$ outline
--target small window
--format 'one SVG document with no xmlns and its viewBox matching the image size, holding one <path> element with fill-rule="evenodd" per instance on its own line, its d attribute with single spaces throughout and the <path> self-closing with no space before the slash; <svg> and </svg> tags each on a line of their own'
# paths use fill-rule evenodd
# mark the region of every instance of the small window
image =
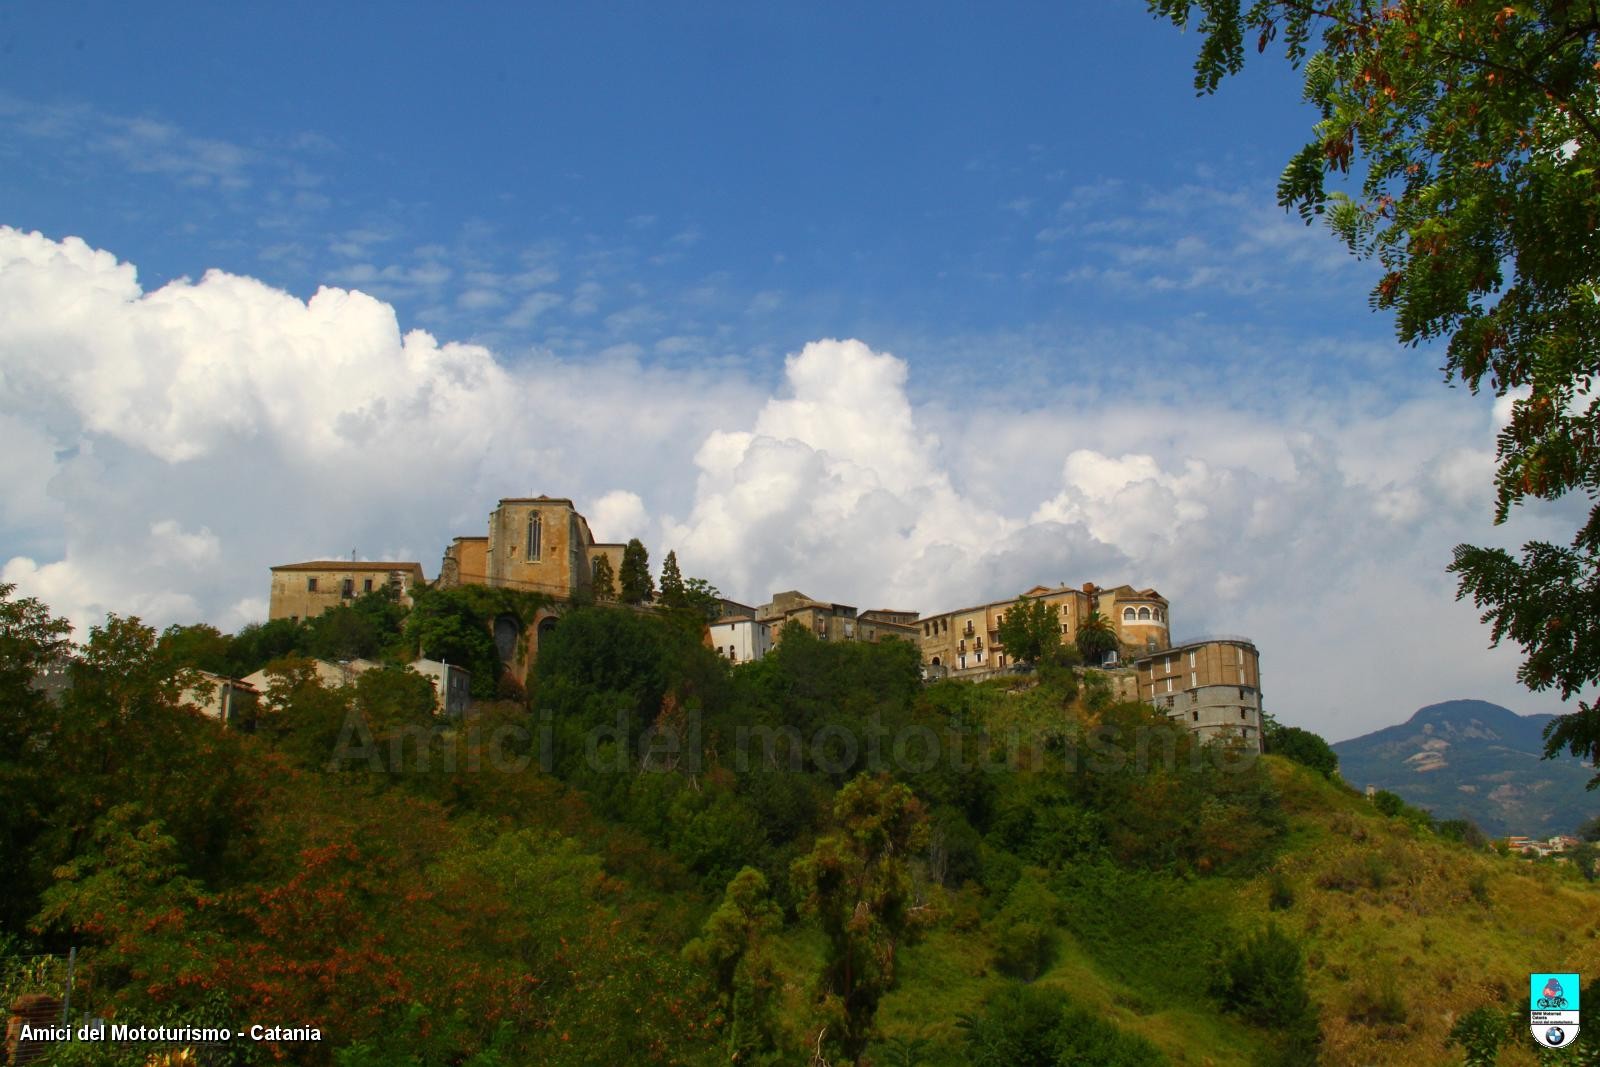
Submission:
<svg viewBox="0 0 1600 1067">
<path fill-rule="evenodd" d="M 307 577 L 307 592 L 316 592 L 318 589 L 318 579 L 314 577 Z"/>
<path fill-rule="evenodd" d="M 1188 664 L 1192 669 L 1196 664 L 1196 651 L 1190 651 L 1188 655 Z"/>
<path fill-rule="evenodd" d="M 297 615 L 291 615 L 290 618 L 291 623 L 297 624 L 301 618 Z"/>
<path fill-rule="evenodd" d="M 1130 606 L 1123 611 L 1123 617 L 1125 621 L 1134 621 L 1136 616 L 1135 610 Z"/>
<path fill-rule="evenodd" d="M 1173 692 L 1173 680 L 1170 676 L 1165 679 L 1166 689 L 1167 694 Z"/>
<path fill-rule="evenodd" d="M 1192 712 L 1192 721 L 1198 722 L 1199 715 L 1197 710 Z"/>
<path fill-rule="evenodd" d="M 373 592 L 373 580 L 369 578 L 363 580 L 363 592 L 368 593 Z"/>
<path fill-rule="evenodd" d="M 1197 678 L 1197 672 L 1191 671 L 1190 678 L 1190 687 L 1192 688 L 1197 687 L 1198 683 Z"/>
<path fill-rule="evenodd" d="M 353 597 L 354 593 L 354 580 L 348 578 L 341 581 L 341 596 L 347 598 Z"/>
<path fill-rule="evenodd" d="M 1151 619 L 1151 613 L 1149 607 L 1143 607 L 1139 609 L 1139 616 L 1140 620 L 1147 620 Z"/>
<path fill-rule="evenodd" d="M 1240 713 L 1241 720 L 1247 719 L 1247 712 L 1245 708 L 1242 707 L 1239 709 Z"/>
</svg>

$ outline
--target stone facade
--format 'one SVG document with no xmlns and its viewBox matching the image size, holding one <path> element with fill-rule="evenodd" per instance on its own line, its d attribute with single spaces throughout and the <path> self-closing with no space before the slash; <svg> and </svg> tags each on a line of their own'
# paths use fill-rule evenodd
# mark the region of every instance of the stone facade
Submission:
<svg viewBox="0 0 1600 1067">
<path fill-rule="evenodd" d="M 610 559 L 615 583 L 619 579 L 624 545 L 596 542 L 583 515 L 577 512 L 570 499 L 541 496 L 529 498 L 503 498 L 489 517 L 487 536 L 459 536 L 444 550 L 438 585 L 447 588 L 471 583 L 543 593 L 562 600 L 592 593 L 595 563 L 602 555 Z"/>
<path fill-rule="evenodd" d="M 1048 604 L 1059 617 L 1063 644 L 1073 644 L 1083 620 L 1098 611 L 1114 629 L 1124 650 L 1154 651 L 1169 646 L 1168 601 L 1153 589 L 1137 590 L 1127 584 L 1107 589 L 1087 583 L 1078 588 L 1036 586 L 1021 595 Z M 962 671 L 1000 669 L 1012 664 L 999 639 L 999 624 L 1015 602 L 1014 598 L 924 617 L 918 621 L 924 665 L 945 668 L 958 677 Z"/>
<path fill-rule="evenodd" d="M 1132 666 L 1138 678 L 1139 698 L 1187 725 L 1204 739 L 1234 735 L 1259 752 L 1261 745 L 1261 696 L 1258 649 L 1250 639 L 1240 637 L 1209 637 L 1135 659 Z"/>
<path fill-rule="evenodd" d="M 271 567 L 271 587 L 269 605 L 269 619 L 312 620 L 328 610 L 366 593 L 392 589 L 402 604 L 410 605 L 412 589 L 426 582 L 420 564 L 413 562 L 310 561 Z"/>
</svg>

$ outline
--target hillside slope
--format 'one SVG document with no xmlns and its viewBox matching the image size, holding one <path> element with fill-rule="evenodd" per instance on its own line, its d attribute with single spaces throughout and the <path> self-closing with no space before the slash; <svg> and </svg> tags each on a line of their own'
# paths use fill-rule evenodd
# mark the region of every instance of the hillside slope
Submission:
<svg viewBox="0 0 1600 1067">
<path fill-rule="evenodd" d="M 1600 811 L 1600 795 L 1584 788 L 1594 770 L 1573 757 L 1543 760 L 1543 731 L 1552 715 L 1521 716 L 1501 706 L 1480 700 L 1456 700 L 1422 707 L 1407 722 L 1336 744 L 1342 778 L 1358 790 L 1370 785 L 1395 792 L 1413 805 L 1430 809 L 1438 820 L 1468 818 L 1491 835 L 1523 834 L 1539 836 L 1573 832 L 1581 822 Z"/>
</svg>

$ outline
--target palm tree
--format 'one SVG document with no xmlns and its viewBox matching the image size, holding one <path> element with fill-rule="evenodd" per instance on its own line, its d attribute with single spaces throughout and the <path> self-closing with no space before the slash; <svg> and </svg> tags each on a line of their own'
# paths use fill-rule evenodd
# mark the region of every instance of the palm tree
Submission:
<svg viewBox="0 0 1600 1067">
<path fill-rule="evenodd" d="M 1074 641 L 1086 665 L 1100 665 L 1106 653 L 1116 650 L 1119 646 L 1119 639 L 1110 622 L 1098 612 L 1092 612 L 1080 623 Z"/>
</svg>

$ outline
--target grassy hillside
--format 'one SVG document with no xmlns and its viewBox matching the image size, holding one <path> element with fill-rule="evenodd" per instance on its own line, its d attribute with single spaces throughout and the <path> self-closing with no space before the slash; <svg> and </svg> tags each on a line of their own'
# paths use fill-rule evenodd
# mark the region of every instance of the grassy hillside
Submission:
<svg viewBox="0 0 1600 1067">
<path fill-rule="evenodd" d="M 68 689 L 48 699 L 29 683 L 63 648 L 45 609 L 0 593 L 0 729 L 22 742 L 0 752 L 0 957 L 79 951 L 75 1008 L 124 1022 L 208 1025 L 232 1018 L 320 1028 L 323 1040 L 199 1049 L 200 1062 L 494 1067 L 525 1063 L 1026 1065 L 1461 1063 L 1446 1037 L 1469 1011 L 1514 1011 L 1530 970 L 1600 971 L 1600 896 L 1571 869 L 1533 867 L 1440 838 L 1414 811 L 1384 818 L 1357 794 L 1300 765 L 1195 741 L 1148 707 L 1114 703 L 1097 674 L 1047 669 L 1040 680 L 922 685 L 910 646 L 830 644 L 793 630 L 766 660 L 733 667 L 702 645 L 696 619 L 571 605 L 544 644 L 529 693 L 482 706 L 470 723 L 436 720 L 427 681 L 396 667 L 330 690 L 303 661 L 284 660 L 254 733 L 225 730 L 184 703 L 182 642 L 112 618 L 77 651 Z M 153 1048 L 66 1046 L 50 1062 L 143 1064 Z M 1506 1038 L 1499 1063 L 1535 1063 L 1524 1038 Z M 398 617 L 367 636 L 406 653 Z M 482 624 L 463 597 L 462 634 Z M 233 654 L 221 635 L 205 635 L 212 653 Z"/>
</svg>

